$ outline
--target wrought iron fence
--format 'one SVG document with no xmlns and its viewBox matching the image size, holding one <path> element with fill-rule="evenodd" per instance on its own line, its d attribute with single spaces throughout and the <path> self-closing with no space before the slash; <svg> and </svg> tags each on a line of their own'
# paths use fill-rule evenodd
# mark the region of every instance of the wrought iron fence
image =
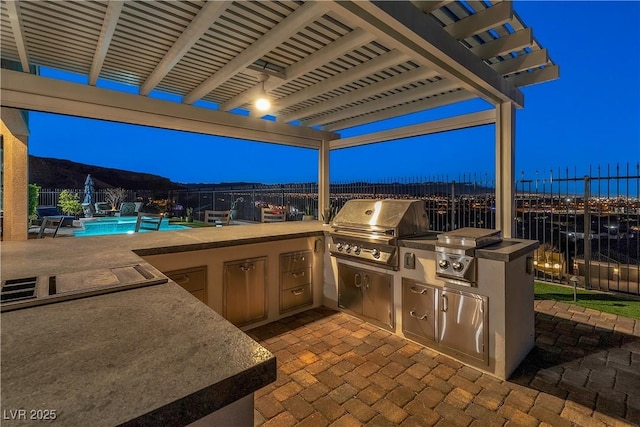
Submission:
<svg viewBox="0 0 640 427">
<path fill-rule="evenodd" d="M 542 244 L 535 254 L 536 274 L 540 279 L 567 283 L 574 275 L 588 288 L 616 291 L 640 295 L 638 279 L 640 269 L 640 164 L 623 167 L 594 168 L 582 177 L 568 169 L 538 173 L 522 174 L 516 185 L 515 203 L 516 209 L 514 237 L 537 240 Z M 330 185 L 331 205 L 338 210 L 351 198 L 417 198 L 424 199 L 432 230 L 444 231 L 466 227 L 495 228 L 495 180 L 487 175 L 463 174 L 459 176 L 414 177 L 373 182 L 365 181 L 334 183 Z M 324 206 L 319 209 L 317 183 L 299 184 L 251 185 L 175 190 L 168 193 L 166 200 L 153 202 L 159 205 L 171 215 L 184 216 L 186 208 L 192 208 L 195 220 L 203 220 L 205 210 L 237 210 L 236 218 L 248 221 L 261 221 L 260 208 L 267 205 L 285 210 L 290 221 L 300 219 L 305 212 L 321 219 Z M 39 205 L 57 206 L 58 190 L 41 190 Z M 152 192 L 129 190 L 126 201 L 150 201 Z M 94 202 L 105 201 L 104 190 L 96 190 Z M 83 190 L 74 190 L 82 198 Z"/>
</svg>

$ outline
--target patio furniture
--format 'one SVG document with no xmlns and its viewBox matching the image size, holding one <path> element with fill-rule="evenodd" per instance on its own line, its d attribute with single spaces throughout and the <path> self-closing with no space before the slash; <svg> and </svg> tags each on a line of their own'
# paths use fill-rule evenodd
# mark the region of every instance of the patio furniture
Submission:
<svg viewBox="0 0 640 427">
<path fill-rule="evenodd" d="M 69 216 L 61 215 L 57 206 L 40 206 L 36 208 L 38 218 L 40 222 L 44 221 L 44 217 L 51 217 L 62 216 L 63 220 L 61 226 L 69 226 L 69 227 L 73 226 L 73 222 L 75 218 L 74 216 Z"/>
<path fill-rule="evenodd" d="M 54 216 L 47 216 L 43 218 L 37 237 L 39 239 L 50 236 L 50 237 L 55 238 L 65 218 L 64 216 L 60 215 Z"/>
<path fill-rule="evenodd" d="M 261 222 L 266 223 L 280 222 L 284 222 L 286 214 L 284 212 L 280 211 L 273 210 L 272 208 L 262 208 L 261 213 Z"/>
<path fill-rule="evenodd" d="M 231 211 L 228 210 L 224 211 L 205 210 L 204 221 L 205 224 L 216 224 L 220 223 L 223 225 L 229 225 L 230 221 L 230 215 Z"/>
<path fill-rule="evenodd" d="M 133 202 L 122 202 L 119 209 L 121 218 L 123 216 L 134 216 L 138 213 L 136 209 L 136 204 Z"/>
<path fill-rule="evenodd" d="M 111 206 L 109 203 L 103 202 L 96 202 L 94 205 L 95 209 L 95 213 L 103 215 L 108 215 L 108 212 L 111 211 Z"/>
<path fill-rule="evenodd" d="M 90 203 L 82 203 L 83 213 L 85 218 L 102 217 L 107 216 L 107 213 L 97 212 L 94 205 Z"/>
<path fill-rule="evenodd" d="M 164 218 L 163 214 L 143 213 L 138 213 L 138 217 L 136 223 L 135 230 L 133 231 L 138 232 L 142 230 L 154 231 L 158 231 L 160 227 L 163 218 Z"/>
</svg>

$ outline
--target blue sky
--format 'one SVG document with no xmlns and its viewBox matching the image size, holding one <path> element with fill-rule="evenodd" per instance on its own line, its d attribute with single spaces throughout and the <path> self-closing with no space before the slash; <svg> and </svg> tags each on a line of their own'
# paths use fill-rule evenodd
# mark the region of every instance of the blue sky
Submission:
<svg viewBox="0 0 640 427">
<path fill-rule="evenodd" d="M 515 1 L 515 10 L 560 68 L 560 80 L 522 88 L 525 98 L 525 108 L 516 112 L 516 177 L 534 178 L 536 170 L 543 177 L 554 171 L 568 169 L 579 176 L 586 174 L 592 167 L 631 163 L 633 172 L 640 159 L 640 58 L 638 44 L 640 37 L 640 2 Z M 157 174 L 178 182 L 224 182 L 241 181 L 271 183 L 308 182 L 317 180 L 317 151 L 260 143 L 40 113 L 31 113 L 29 151 L 36 156 L 61 158 L 93 165 Z M 353 180 L 385 180 L 414 177 L 457 179 L 464 174 L 481 177 L 494 175 L 494 125 L 335 151 L 330 158 L 331 182 L 345 182 Z M 412 124 L 460 113 L 486 109 L 488 105 L 476 100 L 459 105 L 412 115 L 342 132 L 346 136 Z M 69 78 L 86 83 L 86 76 L 73 76 Z"/>
</svg>

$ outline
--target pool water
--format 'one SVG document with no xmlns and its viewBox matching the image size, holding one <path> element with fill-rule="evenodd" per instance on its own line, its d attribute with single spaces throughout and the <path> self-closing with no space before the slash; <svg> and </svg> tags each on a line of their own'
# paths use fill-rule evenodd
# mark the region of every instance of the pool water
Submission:
<svg viewBox="0 0 640 427">
<path fill-rule="evenodd" d="M 92 221 L 84 221 L 84 230 L 79 230 L 74 232 L 74 236 L 78 237 L 117 234 L 129 234 L 134 233 L 137 217 L 112 217 L 108 218 L 98 218 Z M 190 227 L 179 225 L 169 224 L 169 220 L 166 218 L 162 220 L 159 231 L 172 231 L 186 229 Z M 146 232 L 151 230 L 142 230 L 139 232 Z"/>
</svg>

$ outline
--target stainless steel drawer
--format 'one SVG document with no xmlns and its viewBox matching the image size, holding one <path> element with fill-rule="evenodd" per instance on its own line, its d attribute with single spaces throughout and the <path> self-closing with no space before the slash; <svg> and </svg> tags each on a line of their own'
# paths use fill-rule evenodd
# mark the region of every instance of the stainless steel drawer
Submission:
<svg viewBox="0 0 640 427">
<path fill-rule="evenodd" d="M 403 279 L 403 301 L 402 305 L 403 325 L 403 331 L 406 337 L 420 341 L 426 339 L 432 341 L 436 341 L 436 290 L 434 287 L 422 285 L 407 279 Z"/>
<path fill-rule="evenodd" d="M 312 268 L 308 268 L 294 271 L 281 272 L 281 290 L 285 290 L 296 287 L 309 284 L 312 282 Z"/>
<path fill-rule="evenodd" d="M 300 252 L 293 252 L 289 253 L 281 254 L 280 259 L 280 272 L 288 272 L 295 271 L 306 268 L 312 267 L 313 260 L 312 251 L 302 251 Z"/>
<path fill-rule="evenodd" d="M 280 305 L 280 313 L 293 309 L 312 304 L 313 300 L 312 289 L 311 283 L 300 287 L 284 290 L 281 292 Z"/>
</svg>

